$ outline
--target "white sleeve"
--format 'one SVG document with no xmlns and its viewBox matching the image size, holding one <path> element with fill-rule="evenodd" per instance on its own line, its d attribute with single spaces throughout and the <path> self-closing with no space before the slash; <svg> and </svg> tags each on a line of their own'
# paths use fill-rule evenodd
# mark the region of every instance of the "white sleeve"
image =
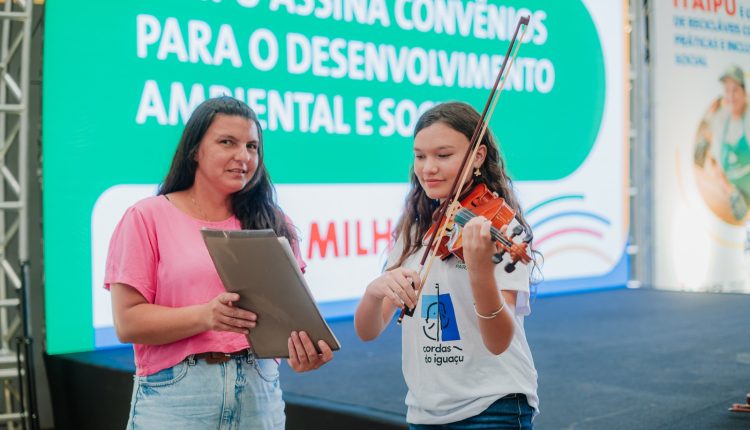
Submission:
<svg viewBox="0 0 750 430">
<path fill-rule="evenodd" d="M 388 254 L 386 262 L 384 268 L 383 266 L 383 271 L 390 267 L 398 261 L 402 253 L 404 245 L 402 236 L 399 236 L 392 248 Z"/>
<path fill-rule="evenodd" d="M 515 311 L 516 314 L 525 316 L 529 315 L 531 311 L 530 306 L 530 290 L 529 286 L 530 264 L 534 263 L 524 264 L 520 263 L 516 264 L 515 269 L 510 273 L 506 273 L 505 268 L 510 261 L 506 256 L 503 261 L 495 266 L 495 277 L 499 290 L 517 291 L 517 297 Z"/>
</svg>

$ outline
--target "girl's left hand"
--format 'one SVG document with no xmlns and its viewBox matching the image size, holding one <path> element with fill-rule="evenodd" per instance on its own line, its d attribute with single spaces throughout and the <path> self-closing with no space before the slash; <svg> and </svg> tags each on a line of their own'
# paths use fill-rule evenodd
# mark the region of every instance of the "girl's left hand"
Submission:
<svg viewBox="0 0 750 430">
<path fill-rule="evenodd" d="M 463 228 L 462 233 L 463 256 L 468 269 L 486 269 L 493 270 L 492 256 L 498 251 L 490 233 L 491 222 L 482 216 L 477 216 L 469 221 Z"/>
<path fill-rule="evenodd" d="M 318 353 L 312 341 L 306 332 L 303 331 L 299 332 L 292 332 L 288 342 L 289 358 L 287 362 L 292 369 L 296 372 L 304 372 L 317 369 L 329 361 L 333 358 L 333 353 L 331 349 L 325 341 L 321 340 L 317 343 L 322 353 Z"/>
</svg>

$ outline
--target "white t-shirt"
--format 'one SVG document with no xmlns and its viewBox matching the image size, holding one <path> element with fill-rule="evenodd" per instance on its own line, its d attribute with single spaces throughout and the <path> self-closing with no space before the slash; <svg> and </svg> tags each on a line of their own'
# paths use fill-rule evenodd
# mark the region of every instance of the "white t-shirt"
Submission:
<svg viewBox="0 0 750 430">
<path fill-rule="evenodd" d="M 516 393 L 525 394 L 530 405 L 538 413 L 537 374 L 526 338 L 523 324 L 524 316 L 530 314 L 529 291 L 529 267 L 519 263 L 510 275 L 503 270 L 508 260 L 507 254 L 501 263 L 496 265 L 495 276 L 499 290 L 517 290 L 517 303 L 514 314 L 515 332 L 509 348 L 498 356 L 489 352 L 484 345 L 473 306 L 473 297 L 465 265 L 455 255 L 444 261 L 436 258 L 423 288 L 413 317 L 405 317 L 402 323 L 402 369 L 408 389 L 406 404 L 408 408 L 407 421 L 414 424 L 442 424 L 454 422 L 480 414 L 499 398 Z M 416 270 L 423 250 L 407 258 L 402 266 Z M 400 256 L 403 245 L 399 240 L 389 255 L 388 266 L 394 264 Z"/>
</svg>

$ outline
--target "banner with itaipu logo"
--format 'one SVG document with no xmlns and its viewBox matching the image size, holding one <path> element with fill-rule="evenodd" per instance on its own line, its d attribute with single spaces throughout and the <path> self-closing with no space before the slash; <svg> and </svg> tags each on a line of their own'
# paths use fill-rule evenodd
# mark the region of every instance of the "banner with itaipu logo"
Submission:
<svg viewBox="0 0 750 430">
<path fill-rule="evenodd" d="M 653 101 L 657 108 L 653 110 L 655 199 L 654 246 L 654 285 L 658 288 L 693 291 L 750 292 L 750 113 L 746 85 L 750 77 L 750 0 L 694 1 L 676 0 L 672 2 L 655 2 L 651 21 L 653 46 L 652 66 L 654 81 Z"/>
<path fill-rule="evenodd" d="M 538 294 L 623 285 L 628 261 L 624 255 L 627 225 L 625 154 L 625 1 L 617 3 L 584 0 L 497 1 L 417 0 L 176 0 L 111 2 L 74 0 L 47 3 L 44 60 L 44 218 L 47 348 L 51 354 L 115 345 L 109 293 L 101 287 L 110 234 L 125 209 L 139 199 L 154 194 L 166 173 L 181 131 L 193 108 L 208 97 L 229 94 L 250 104 L 262 120 L 267 165 L 278 192 L 278 201 L 299 230 L 308 283 L 327 316 L 350 314 L 369 280 L 378 275 L 408 187 L 414 122 L 427 108 L 442 101 L 462 100 L 481 111 L 520 16 L 529 15 L 531 22 L 491 123 L 533 229 L 537 247 L 545 256 L 544 283 L 538 286 Z"/>
</svg>

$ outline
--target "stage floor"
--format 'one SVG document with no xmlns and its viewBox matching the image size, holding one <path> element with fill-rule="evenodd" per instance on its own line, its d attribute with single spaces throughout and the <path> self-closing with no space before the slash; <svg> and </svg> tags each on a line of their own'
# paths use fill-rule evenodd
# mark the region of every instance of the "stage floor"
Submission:
<svg viewBox="0 0 750 430">
<path fill-rule="evenodd" d="M 743 401 L 750 390 L 750 295 L 682 293 L 647 290 L 621 290 L 538 298 L 532 305 L 532 315 L 526 319 L 527 332 L 539 375 L 539 391 L 542 413 L 535 420 L 536 429 L 717 429 L 750 429 L 750 414 L 729 413 L 726 409 L 733 403 Z M 351 319 L 330 323 L 343 346 L 332 362 L 318 371 L 305 374 L 293 374 L 286 365 L 282 366 L 282 384 L 289 406 L 328 415 L 325 423 L 312 416 L 290 415 L 289 430 L 354 428 L 352 422 L 339 419 L 343 415 L 379 423 L 371 428 L 403 428 L 406 409 L 403 402 L 406 392 L 400 369 L 400 328 L 394 324 L 376 342 L 362 343 L 355 337 Z M 134 372 L 130 348 L 51 357 L 54 367 L 60 360 L 114 370 L 123 375 Z M 114 391 L 101 389 L 86 396 L 79 390 L 64 389 L 58 386 L 56 390 L 89 398 Z M 129 390 L 122 405 L 121 393 L 114 407 L 128 408 Z M 50 385 L 61 384 L 60 377 L 50 376 Z M 111 429 L 125 425 L 113 419 Z M 65 400 L 69 409 L 74 398 Z M 112 406 L 112 399 L 101 399 Z"/>
<path fill-rule="evenodd" d="M 536 429 L 702 429 L 750 429 L 750 414 L 729 413 L 726 409 L 733 403 L 743 401 L 750 390 L 750 295 L 708 294 L 621 289 L 594 293 L 538 298 L 532 305 L 532 315 L 526 319 L 527 333 L 539 375 L 540 414 L 535 421 Z M 380 339 L 364 345 L 354 337 L 352 321 L 334 322 L 333 327 L 344 346 L 328 367 L 309 374 L 297 375 L 285 368 L 281 381 L 288 396 L 319 403 L 323 407 L 347 407 L 355 411 L 376 415 L 395 422 L 403 422 L 406 410 L 403 402 L 406 392 L 400 369 L 400 328 L 393 324 Z"/>
</svg>

